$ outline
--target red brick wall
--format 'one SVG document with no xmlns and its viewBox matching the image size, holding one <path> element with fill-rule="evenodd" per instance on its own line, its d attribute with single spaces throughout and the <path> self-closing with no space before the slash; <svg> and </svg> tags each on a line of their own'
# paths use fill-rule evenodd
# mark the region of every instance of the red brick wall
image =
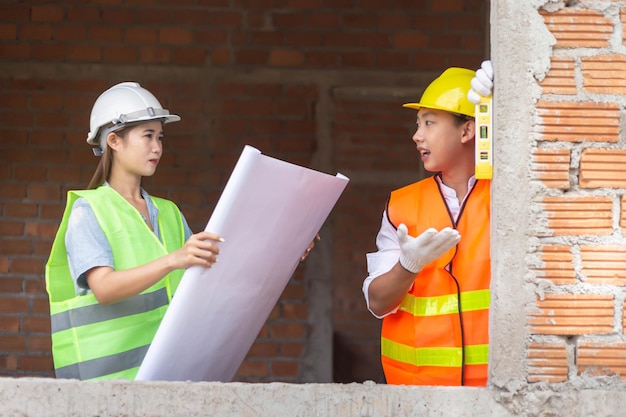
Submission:
<svg viewBox="0 0 626 417">
<path fill-rule="evenodd" d="M 334 378 L 339 381 L 382 380 L 378 351 L 379 323 L 365 309 L 360 287 L 365 274 L 365 253 L 372 250 L 387 192 L 422 174 L 410 140 L 415 114 L 400 107 L 404 99 L 393 94 L 399 87 L 419 98 L 420 89 L 442 69 L 452 65 L 476 68 L 484 57 L 486 2 L 479 0 L 396 1 L 256 0 L 245 1 L 207 0 L 113 0 L 77 2 L 63 1 L 3 2 L 0 12 L 0 376 L 52 376 L 48 308 L 42 272 L 63 210 L 66 190 L 85 187 L 97 163 L 85 142 L 90 108 L 99 93 L 114 83 L 134 79 L 155 93 L 165 107 L 182 116 L 182 122 L 166 126 L 165 155 L 156 175 L 143 184 L 151 193 L 177 201 L 195 231 L 203 228 L 245 143 L 258 147 L 265 153 L 308 167 L 321 146 L 331 142 L 330 171 L 350 173 L 352 180 L 328 221 L 333 225 L 333 278 Z M 302 354 L 310 334 L 308 289 L 303 273 L 304 263 L 296 272 L 236 376 L 237 381 L 302 381 Z M 356 90 L 346 96 L 337 92 L 344 86 L 382 88 L 381 96 L 360 96 Z"/>
<path fill-rule="evenodd" d="M 626 161 L 621 130 L 626 57 L 622 50 L 626 40 L 623 29 L 625 10 L 617 8 L 609 10 L 594 1 L 583 5 L 573 4 L 551 11 L 539 10 L 555 40 L 548 73 L 540 82 L 541 96 L 536 107 L 538 119 L 534 129 L 537 139 L 533 149 L 531 180 L 543 186 L 536 203 L 537 217 L 532 220 L 539 246 L 532 251 L 534 282 L 542 287 L 528 316 L 531 339 L 528 349 L 529 366 L 527 378 L 529 382 L 564 382 L 582 375 L 617 375 L 626 379 L 626 347 L 623 342 L 626 327 L 623 288 L 626 277 L 624 263 L 626 259 L 623 243 L 625 226 L 624 169 Z"/>
</svg>

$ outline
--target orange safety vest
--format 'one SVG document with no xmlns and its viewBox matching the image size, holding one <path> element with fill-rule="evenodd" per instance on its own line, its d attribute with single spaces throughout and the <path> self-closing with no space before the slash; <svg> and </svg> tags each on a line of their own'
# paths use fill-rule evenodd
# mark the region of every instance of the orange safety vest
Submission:
<svg viewBox="0 0 626 417">
<path fill-rule="evenodd" d="M 391 192 L 387 207 L 388 218 L 396 228 L 402 223 L 406 224 L 410 235 L 417 236 L 430 227 L 440 230 L 445 227 L 457 228 L 461 236 L 460 242 L 447 253 L 426 266 L 417 274 L 413 285 L 399 306 L 398 311 L 385 317 L 382 324 L 381 343 L 382 365 L 388 383 L 410 385 L 485 386 L 487 381 L 488 337 L 490 267 L 490 182 L 478 180 L 461 207 L 456 224 L 451 216 L 437 181 L 432 177 Z"/>
</svg>

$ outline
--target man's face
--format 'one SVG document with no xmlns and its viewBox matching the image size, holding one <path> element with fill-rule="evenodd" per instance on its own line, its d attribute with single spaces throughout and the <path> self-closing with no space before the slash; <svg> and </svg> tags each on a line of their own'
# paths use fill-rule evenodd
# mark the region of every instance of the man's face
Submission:
<svg viewBox="0 0 626 417">
<path fill-rule="evenodd" d="M 467 154 L 463 152 L 467 146 L 464 142 L 464 135 L 467 135 L 468 126 L 466 125 L 471 121 L 460 123 L 457 117 L 448 112 L 444 111 L 425 108 L 420 108 L 417 114 L 416 130 L 412 138 L 415 143 L 423 161 L 425 169 L 431 172 L 444 172 L 449 170 L 459 163 L 459 158 Z"/>
</svg>

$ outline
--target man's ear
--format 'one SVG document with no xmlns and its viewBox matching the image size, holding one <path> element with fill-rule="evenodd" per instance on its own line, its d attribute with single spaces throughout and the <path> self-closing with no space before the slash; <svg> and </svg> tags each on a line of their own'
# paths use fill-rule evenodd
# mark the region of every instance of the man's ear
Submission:
<svg viewBox="0 0 626 417">
<path fill-rule="evenodd" d="M 461 142 L 464 144 L 473 141 L 475 137 L 475 121 L 474 119 L 470 119 L 463 124 L 462 129 L 462 133 Z"/>
</svg>

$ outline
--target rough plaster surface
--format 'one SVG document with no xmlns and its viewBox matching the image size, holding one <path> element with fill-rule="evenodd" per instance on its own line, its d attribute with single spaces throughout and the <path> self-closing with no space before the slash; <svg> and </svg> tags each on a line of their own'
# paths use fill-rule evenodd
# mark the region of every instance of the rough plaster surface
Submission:
<svg viewBox="0 0 626 417">
<path fill-rule="evenodd" d="M 268 384 L 117 381 L 85 382 L 69 380 L 0 378 L 0 417 L 28 417 L 51 416 L 84 417 L 118 416 L 131 417 L 193 417 L 202 416 L 271 417 L 275 416 L 356 417 L 447 417 L 563 416 L 574 417 L 600 416 L 615 417 L 624 416 L 623 405 L 626 400 L 626 390 L 586 390 L 566 389 L 560 392 L 544 388 L 512 394 L 502 394 L 490 389 L 449 387 L 415 387 L 380 385 L 369 382 L 361 384 L 295 384 L 273 383 Z"/>
<path fill-rule="evenodd" d="M 533 191 L 525 182 L 529 177 L 533 119 L 535 103 L 540 91 L 535 81 L 536 73 L 547 72 L 550 60 L 551 46 L 555 41 L 537 12 L 543 1 L 491 1 L 491 43 L 496 85 L 494 92 L 494 175 L 492 182 L 492 216 L 491 220 L 492 240 L 492 291 L 490 333 L 490 384 L 514 393 L 526 384 L 525 355 L 529 335 L 523 318 L 528 305 L 535 301 L 535 289 L 527 281 L 530 272 L 524 256 L 529 250 Z"/>
</svg>

